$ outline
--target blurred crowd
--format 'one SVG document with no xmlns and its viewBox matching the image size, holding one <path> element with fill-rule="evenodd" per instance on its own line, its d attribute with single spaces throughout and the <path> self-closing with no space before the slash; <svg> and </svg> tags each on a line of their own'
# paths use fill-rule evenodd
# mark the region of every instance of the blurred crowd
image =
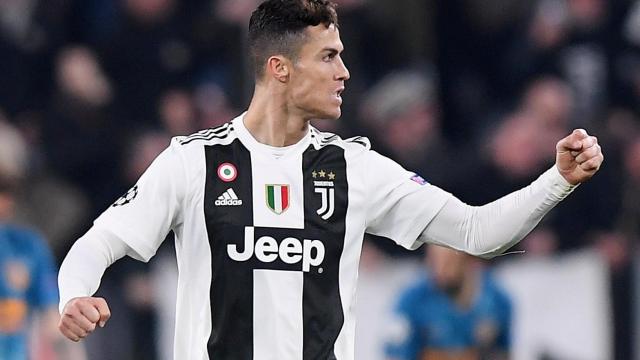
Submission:
<svg viewBox="0 0 640 360">
<path fill-rule="evenodd" d="M 596 252 L 607 268 L 607 297 L 611 304 L 611 359 L 633 359 L 634 340 L 634 265 L 640 233 L 640 0 L 337 0 L 345 62 L 352 73 L 344 95 L 343 116 L 338 122 L 315 122 L 316 127 L 345 136 L 368 135 L 375 149 L 471 204 L 483 204 L 528 184 L 554 162 L 556 141 L 578 126 L 597 136 L 606 158 L 601 172 L 555 209 L 517 248 L 526 252 L 518 257 L 550 259 L 585 249 Z M 246 108 L 254 87 L 244 41 L 248 19 L 259 0 L 0 0 L 0 184 L 10 184 L 16 195 L 16 209 L 11 221 L 37 229 L 47 239 L 58 265 L 74 241 L 91 226 L 91 221 L 131 186 L 172 137 L 227 122 Z M 153 266 L 123 260 L 107 272 L 101 291 L 121 313 L 114 312 L 112 336 L 87 339 L 89 359 L 161 359 L 164 351 L 155 345 L 162 336 L 159 324 L 164 316 L 157 295 L 172 289 L 156 290 L 151 279 Z M 385 239 L 369 238 L 364 250 L 362 278 L 382 256 L 397 267 L 421 255 L 404 252 Z M 160 259 L 172 258 L 170 237 L 160 252 Z"/>
</svg>

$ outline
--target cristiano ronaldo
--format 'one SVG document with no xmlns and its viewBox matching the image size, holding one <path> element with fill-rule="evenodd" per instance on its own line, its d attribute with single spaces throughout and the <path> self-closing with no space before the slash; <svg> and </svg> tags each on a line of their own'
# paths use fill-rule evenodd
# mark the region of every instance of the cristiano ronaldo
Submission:
<svg viewBox="0 0 640 360">
<path fill-rule="evenodd" d="M 437 244 L 487 258 L 503 253 L 526 235 L 550 209 L 597 172 L 604 158 L 596 138 L 579 129 L 557 142 L 556 164 L 527 186 L 484 206 L 472 207 L 371 149 L 368 139 L 361 137 L 345 139 L 312 128 L 310 119 L 337 119 L 341 116 L 342 93 L 350 74 L 341 57 L 343 49 L 334 5 L 326 0 L 267 0 L 252 13 L 249 26 L 250 54 L 255 64 L 256 86 L 248 110 L 222 126 L 173 139 L 131 190 L 96 219 L 92 228 L 74 244 L 64 261 L 59 274 L 61 320 L 58 329 L 72 341 L 81 340 L 107 321 L 111 313 L 105 299 L 92 297 L 106 268 L 125 255 L 148 262 L 170 230 L 175 231 L 178 274 L 174 359 L 268 359 L 281 360 L 354 359 L 355 297 L 358 264 L 364 233 L 382 235 L 411 250 L 425 243 Z"/>
</svg>

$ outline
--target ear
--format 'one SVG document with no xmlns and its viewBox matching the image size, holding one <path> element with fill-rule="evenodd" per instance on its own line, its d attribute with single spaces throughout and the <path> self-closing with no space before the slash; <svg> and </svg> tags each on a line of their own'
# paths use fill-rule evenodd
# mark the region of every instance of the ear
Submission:
<svg viewBox="0 0 640 360">
<path fill-rule="evenodd" d="M 267 60 L 267 74 L 270 76 L 283 83 L 287 82 L 289 78 L 290 73 L 291 65 L 290 61 L 285 57 L 280 55 L 272 56 Z"/>
</svg>

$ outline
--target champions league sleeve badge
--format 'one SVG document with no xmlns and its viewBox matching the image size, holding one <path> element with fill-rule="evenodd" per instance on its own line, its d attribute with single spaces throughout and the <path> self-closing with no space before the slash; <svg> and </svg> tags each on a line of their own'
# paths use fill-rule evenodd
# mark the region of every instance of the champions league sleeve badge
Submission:
<svg viewBox="0 0 640 360">
<path fill-rule="evenodd" d="M 423 178 L 419 175 L 418 174 L 414 174 L 410 179 L 415 182 L 419 184 L 420 185 L 425 185 L 429 183 Z"/>
<path fill-rule="evenodd" d="M 116 207 L 125 205 L 129 203 L 138 196 L 138 185 L 135 185 L 126 193 L 113 203 L 112 207 Z"/>
</svg>

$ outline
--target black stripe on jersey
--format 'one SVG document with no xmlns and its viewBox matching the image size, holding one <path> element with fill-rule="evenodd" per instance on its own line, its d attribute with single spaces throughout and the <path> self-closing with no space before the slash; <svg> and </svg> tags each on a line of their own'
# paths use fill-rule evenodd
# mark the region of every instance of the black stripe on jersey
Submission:
<svg viewBox="0 0 640 360">
<path fill-rule="evenodd" d="M 245 263 L 232 260 L 227 254 L 227 245 L 235 243 L 239 250 L 244 247 L 244 226 L 253 226 L 253 213 L 251 157 L 249 151 L 237 139 L 227 145 L 217 145 L 205 146 L 206 175 L 204 205 L 205 218 L 212 256 L 212 279 L 210 293 L 212 317 L 212 330 L 208 344 L 208 354 L 210 359 L 244 360 L 253 358 L 253 269 Z M 231 187 L 243 203 L 239 206 L 215 206 L 215 200 Z M 237 178 L 230 182 L 221 181 L 217 174 L 218 165 L 231 162 L 237 169 Z"/>
<path fill-rule="evenodd" d="M 343 311 L 339 288 L 339 265 L 344 246 L 346 213 L 348 205 L 348 186 L 346 176 L 346 163 L 344 155 L 344 150 L 340 147 L 331 145 L 323 147 L 318 150 L 311 146 L 303 153 L 303 167 L 305 227 L 305 238 L 321 240 L 325 247 L 325 257 L 320 269 L 315 269 L 304 274 L 303 295 L 303 360 L 330 359 L 335 359 L 334 346 L 336 340 L 344 323 Z M 315 186 L 313 173 L 321 170 L 335 174 L 333 181 L 334 197 L 334 213 L 326 221 L 316 211 L 322 207 L 322 196 L 315 191 Z"/>
</svg>

